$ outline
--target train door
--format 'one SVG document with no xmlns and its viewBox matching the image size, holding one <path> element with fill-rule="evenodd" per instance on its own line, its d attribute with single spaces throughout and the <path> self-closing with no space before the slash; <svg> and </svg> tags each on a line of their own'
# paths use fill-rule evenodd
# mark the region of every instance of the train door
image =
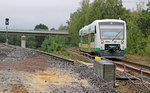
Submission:
<svg viewBox="0 0 150 93">
<path fill-rule="evenodd" d="M 96 24 L 94 27 L 94 50 L 96 47 L 96 34 L 97 30 L 96 29 Z"/>
</svg>

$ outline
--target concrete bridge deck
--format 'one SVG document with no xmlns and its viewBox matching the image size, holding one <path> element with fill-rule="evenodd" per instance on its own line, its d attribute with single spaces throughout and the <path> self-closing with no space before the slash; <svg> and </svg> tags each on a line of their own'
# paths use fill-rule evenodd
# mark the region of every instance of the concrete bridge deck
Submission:
<svg viewBox="0 0 150 93">
<path fill-rule="evenodd" d="M 26 35 L 24 36 L 29 35 L 42 36 L 55 36 L 59 35 L 60 36 L 69 37 L 69 35 L 68 31 L 64 30 L 61 31 L 57 30 L 50 30 L 52 31 L 48 30 L 7 30 L 9 31 L 4 30 L 0 30 L 0 34 L 7 34 L 5 33 L 9 34 L 20 35 Z"/>
</svg>

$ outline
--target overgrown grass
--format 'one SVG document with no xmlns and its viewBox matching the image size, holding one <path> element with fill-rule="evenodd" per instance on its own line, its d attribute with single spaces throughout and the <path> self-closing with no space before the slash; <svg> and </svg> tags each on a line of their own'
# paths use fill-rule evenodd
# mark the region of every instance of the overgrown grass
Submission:
<svg viewBox="0 0 150 93">
<path fill-rule="evenodd" d="M 86 62 L 88 61 L 82 57 L 82 56 L 71 53 L 67 51 L 67 48 L 64 49 L 59 51 L 55 51 L 51 53 L 58 55 L 59 55 L 65 58 L 73 59 L 74 60 L 78 60 Z M 73 49 L 79 49 L 75 47 L 72 47 L 74 48 L 70 48 Z M 69 47 L 68 46 L 68 48 L 69 48 Z"/>
</svg>

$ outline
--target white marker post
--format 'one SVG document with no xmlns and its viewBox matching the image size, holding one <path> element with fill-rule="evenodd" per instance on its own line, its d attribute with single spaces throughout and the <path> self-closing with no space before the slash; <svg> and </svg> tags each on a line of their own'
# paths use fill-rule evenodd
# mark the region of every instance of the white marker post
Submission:
<svg viewBox="0 0 150 93">
<path fill-rule="evenodd" d="M 9 22 L 9 18 L 7 18 L 5 19 L 6 31 L 6 44 L 8 44 L 8 28 Z"/>
</svg>

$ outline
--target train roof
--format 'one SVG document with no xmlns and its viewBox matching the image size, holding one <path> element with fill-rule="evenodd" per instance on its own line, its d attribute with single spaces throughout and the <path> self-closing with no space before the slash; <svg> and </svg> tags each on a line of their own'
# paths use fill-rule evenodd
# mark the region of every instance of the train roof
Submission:
<svg viewBox="0 0 150 93">
<path fill-rule="evenodd" d="M 79 34 L 80 36 L 81 32 L 85 29 L 88 29 L 89 26 L 95 24 L 95 23 L 104 22 L 120 22 L 125 23 L 125 21 L 118 19 L 104 19 L 100 20 L 96 20 L 94 21 L 90 24 L 85 26 L 81 29 L 80 29 Z M 87 32 L 86 30 L 85 34 Z"/>
<path fill-rule="evenodd" d="M 125 21 L 118 19 L 103 19 L 101 20 L 96 20 L 93 22 L 111 22 L 109 21 L 114 22 L 125 22 Z"/>
</svg>

